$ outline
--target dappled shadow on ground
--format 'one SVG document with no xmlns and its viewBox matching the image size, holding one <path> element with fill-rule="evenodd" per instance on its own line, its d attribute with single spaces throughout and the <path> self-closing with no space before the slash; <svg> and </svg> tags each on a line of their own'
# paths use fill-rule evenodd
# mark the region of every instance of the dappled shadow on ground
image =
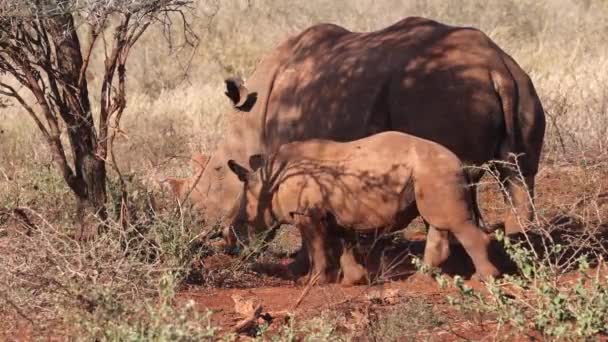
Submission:
<svg viewBox="0 0 608 342">
<path fill-rule="evenodd" d="M 582 255 L 587 255 L 590 266 L 595 266 L 600 257 L 608 258 L 608 223 L 584 223 L 572 216 L 556 215 L 546 222 L 546 230 L 542 233 L 531 231 L 527 232 L 527 237 L 523 235 L 510 236 L 511 242 L 522 242 L 522 247 L 533 250 L 539 258 L 547 258 L 552 264 L 563 265 L 567 266 Z M 416 269 L 412 262 L 414 257 L 422 259 L 426 241 L 424 232 L 419 231 L 408 234 L 407 239 L 383 238 L 385 239 L 361 238 L 358 250 L 359 261 L 367 267 L 372 282 L 381 282 L 393 280 L 404 280 L 416 273 Z M 468 280 L 475 271 L 472 261 L 460 243 L 452 243 L 450 258 L 441 266 L 441 271 L 447 275 L 452 276 L 459 275 Z M 297 252 L 289 254 L 284 253 L 273 253 L 275 262 L 259 262 L 254 264 L 253 271 L 265 276 L 274 277 L 285 280 L 292 280 L 292 276 L 288 271 L 286 265 L 295 258 Z M 490 248 L 490 259 L 504 274 L 517 274 L 518 270 L 516 265 L 506 253 L 503 242 L 493 239 Z M 558 253 L 548 253 L 557 243 L 564 247 Z"/>
<path fill-rule="evenodd" d="M 541 259 L 545 259 L 556 265 L 562 265 L 565 271 L 572 266 L 574 261 L 585 254 L 592 267 L 596 265 L 601 258 L 605 260 L 608 256 L 608 223 L 586 224 L 574 217 L 563 215 L 557 215 L 549 220 L 543 232 L 530 231 L 525 234 L 509 236 L 511 242 L 521 242 L 523 248 L 530 249 Z M 413 256 L 422 258 L 425 242 L 422 235 L 418 240 L 404 240 L 395 244 L 381 243 L 372 250 L 367 259 L 368 269 L 380 279 L 400 279 L 407 278 L 416 271 L 410 260 Z M 470 258 L 460 244 L 451 244 L 451 255 L 442 267 L 442 271 L 449 275 L 458 275 L 468 278 L 475 272 L 474 267 Z M 490 257 L 492 261 L 503 273 L 512 274 L 518 273 L 517 267 L 505 250 L 503 243 L 493 239 L 490 248 Z M 558 244 L 563 247 L 558 252 L 551 252 L 552 248 Z"/>
<path fill-rule="evenodd" d="M 528 241 L 539 257 L 547 257 L 554 263 L 566 265 L 569 261 L 574 260 L 582 256 L 587 256 L 591 266 L 595 266 L 600 258 L 606 259 L 608 256 L 608 222 L 584 222 L 578 218 L 573 216 L 560 214 L 553 217 L 546 225 L 548 227 L 543 233 L 538 233 L 532 232 L 528 234 Z M 551 246 L 561 245 L 563 247 L 560 252 L 551 253 Z M 519 236 L 520 241 L 526 238 Z"/>
</svg>

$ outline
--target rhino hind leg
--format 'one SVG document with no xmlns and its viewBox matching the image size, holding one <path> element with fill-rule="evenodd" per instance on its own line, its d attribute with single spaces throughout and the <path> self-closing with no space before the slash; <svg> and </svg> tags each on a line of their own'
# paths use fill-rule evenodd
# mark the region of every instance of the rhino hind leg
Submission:
<svg viewBox="0 0 608 342">
<path fill-rule="evenodd" d="M 450 244 L 454 243 L 452 235 L 445 231 L 441 231 L 429 224 L 429 223 L 423 216 L 423 220 L 427 230 L 427 236 L 424 251 L 423 262 L 428 265 L 435 267 L 438 267 L 446 261 L 450 253 Z M 416 217 L 421 216 L 420 212 L 417 206 L 417 202 L 410 199 L 407 201 L 408 206 L 403 206 L 406 208 L 398 219 L 396 226 L 403 227 L 403 234 L 405 234 L 405 229 Z"/>
<path fill-rule="evenodd" d="M 488 235 L 483 232 L 471 221 L 466 221 L 452 226 L 450 230 L 460 242 L 463 246 L 465 250 L 472 260 L 476 271 L 472 278 L 482 279 L 486 279 L 489 277 L 495 277 L 500 274 L 499 270 L 492 263 L 489 258 L 489 253 L 490 239 Z"/>
<path fill-rule="evenodd" d="M 331 224 L 331 229 L 329 232 L 330 238 L 334 243 L 330 246 L 333 250 L 331 252 L 335 257 L 336 263 L 341 274 L 342 278 L 340 282 L 342 286 L 350 286 L 364 284 L 368 282 L 368 273 L 366 268 L 357 260 L 355 251 L 358 241 L 356 232 L 350 229 L 341 227 L 336 223 Z"/>
<path fill-rule="evenodd" d="M 427 244 L 425 248 L 425 263 L 435 266 L 446 259 L 449 254 L 449 234 L 453 234 L 463 247 L 472 260 L 477 274 L 482 277 L 497 276 L 499 272 L 490 260 L 489 255 L 490 237 L 475 224 L 474 219 L 471 215 L 471 203 L 463 199 L 467 197 L 463 192 L 465 190 L 454 181 L 448 179 L 440 194 L 431 192 L 434 196 L 429 196 L 417 198 L 417 205 L 423 219 L 431 226 L 427 240 Z M 417 183 L 423 189 L 434 189 L 432 183 L 426 183 L 422 182 Z"/>
<path fill-rule="evenodd" d="M 287 267 L 290 273 L 295 277 L 302 277 L 310 272 L 310 263 L 308 250 L 303 240 L 302 241 L 301 248 L 297 251 L 295 253 L 294 259 Z"/>
<path fill-rule="evenodd" d="M 498 166 L 497 169 L 501 181 L 506 188 L 507 192 L 504 197 L 505 202 L 511 207 L 504 222 L 504 226 L 505 234 L 510 235 L 521 233 L 524 231 L 528 223 L 533 219 L 534 213 L 534 208 L 533 201 L 534 195 L 535 175 L 528 176 L 524 175 L 523 177 L 511 167 L 505 166 Z"/>
</svg>

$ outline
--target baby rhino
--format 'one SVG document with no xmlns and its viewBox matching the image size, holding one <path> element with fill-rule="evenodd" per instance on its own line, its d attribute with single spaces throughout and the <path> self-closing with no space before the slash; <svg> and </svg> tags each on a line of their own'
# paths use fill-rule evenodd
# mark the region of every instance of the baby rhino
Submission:
<svg viewBox="0 0 608 342">
<path fill-rule="evenodd" d="M 332 260 L 339 260 L 344 275 L 343 284 L 350 284 L 361 281 L 363 268 L 355 262 L 350 250 L 335 245 L 336 239 L 345 239 L 348 233 L 368 233 L 380 230 L 401 229 L 420 214 L 430 228 L 423 262 L 438 267 L 447 259 L 449 252 L 448 232 L 453 233 L 473 260 L 477 277 L 497 276 L 499 272 L 488 259 L 489 237 L 474 224 L 475 218 L 463 165 L 456 155 L 437 143 L 398 132 L 390 131 L 349 142 L 338 142 L 318 139 L 286 144 L 271 156 L 254 155 L 249 158 L 250 171 L 230 159 L 228 166 L 244 184 L 240 207 L 234 222 L 235 227 L 244 224 L 257 230 L 277 224 L 292 224 L 298 228 L 309 256 L 310 270 L 307 279 L 322 283 L 332 280 Z"/>
</svg>

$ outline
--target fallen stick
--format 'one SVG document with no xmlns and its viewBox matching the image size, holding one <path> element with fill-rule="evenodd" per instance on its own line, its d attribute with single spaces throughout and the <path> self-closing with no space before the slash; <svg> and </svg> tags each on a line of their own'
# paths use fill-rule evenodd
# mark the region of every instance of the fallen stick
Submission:
<svg viewBox="0 0 608 342">
<path fill-rule="evenodd" d="M 311 279 L 306 287 L 302 292 L 300 296 L 296 302 L 293 306 L 290 311 L 294 312 L 296 309 L 301 303 L 312 287 L 313 286 L 315 285 L 318 280 L 320 276 L 320 273 L 316 273 Z"/>
</svg>

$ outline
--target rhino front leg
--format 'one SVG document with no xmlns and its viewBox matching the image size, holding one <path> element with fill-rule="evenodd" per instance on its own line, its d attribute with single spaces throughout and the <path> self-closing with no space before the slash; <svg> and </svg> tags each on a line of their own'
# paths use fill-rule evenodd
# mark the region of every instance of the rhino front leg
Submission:
<svg viewBox="0 0 608 342">
<path fill-rule="evenodd" d="M 307 283 L 324 284 L 330 282 L 329 263 L 327 252 L 327 228 L 325 222 L 314 212 L 307 215 L 299 215 L 295 221 L 296 226 L 299 230 L 301 234 L 303 243 L 307 252 L 310 266 L 310 270 L 308 274 L 303 280 Z"/>
</svg>

